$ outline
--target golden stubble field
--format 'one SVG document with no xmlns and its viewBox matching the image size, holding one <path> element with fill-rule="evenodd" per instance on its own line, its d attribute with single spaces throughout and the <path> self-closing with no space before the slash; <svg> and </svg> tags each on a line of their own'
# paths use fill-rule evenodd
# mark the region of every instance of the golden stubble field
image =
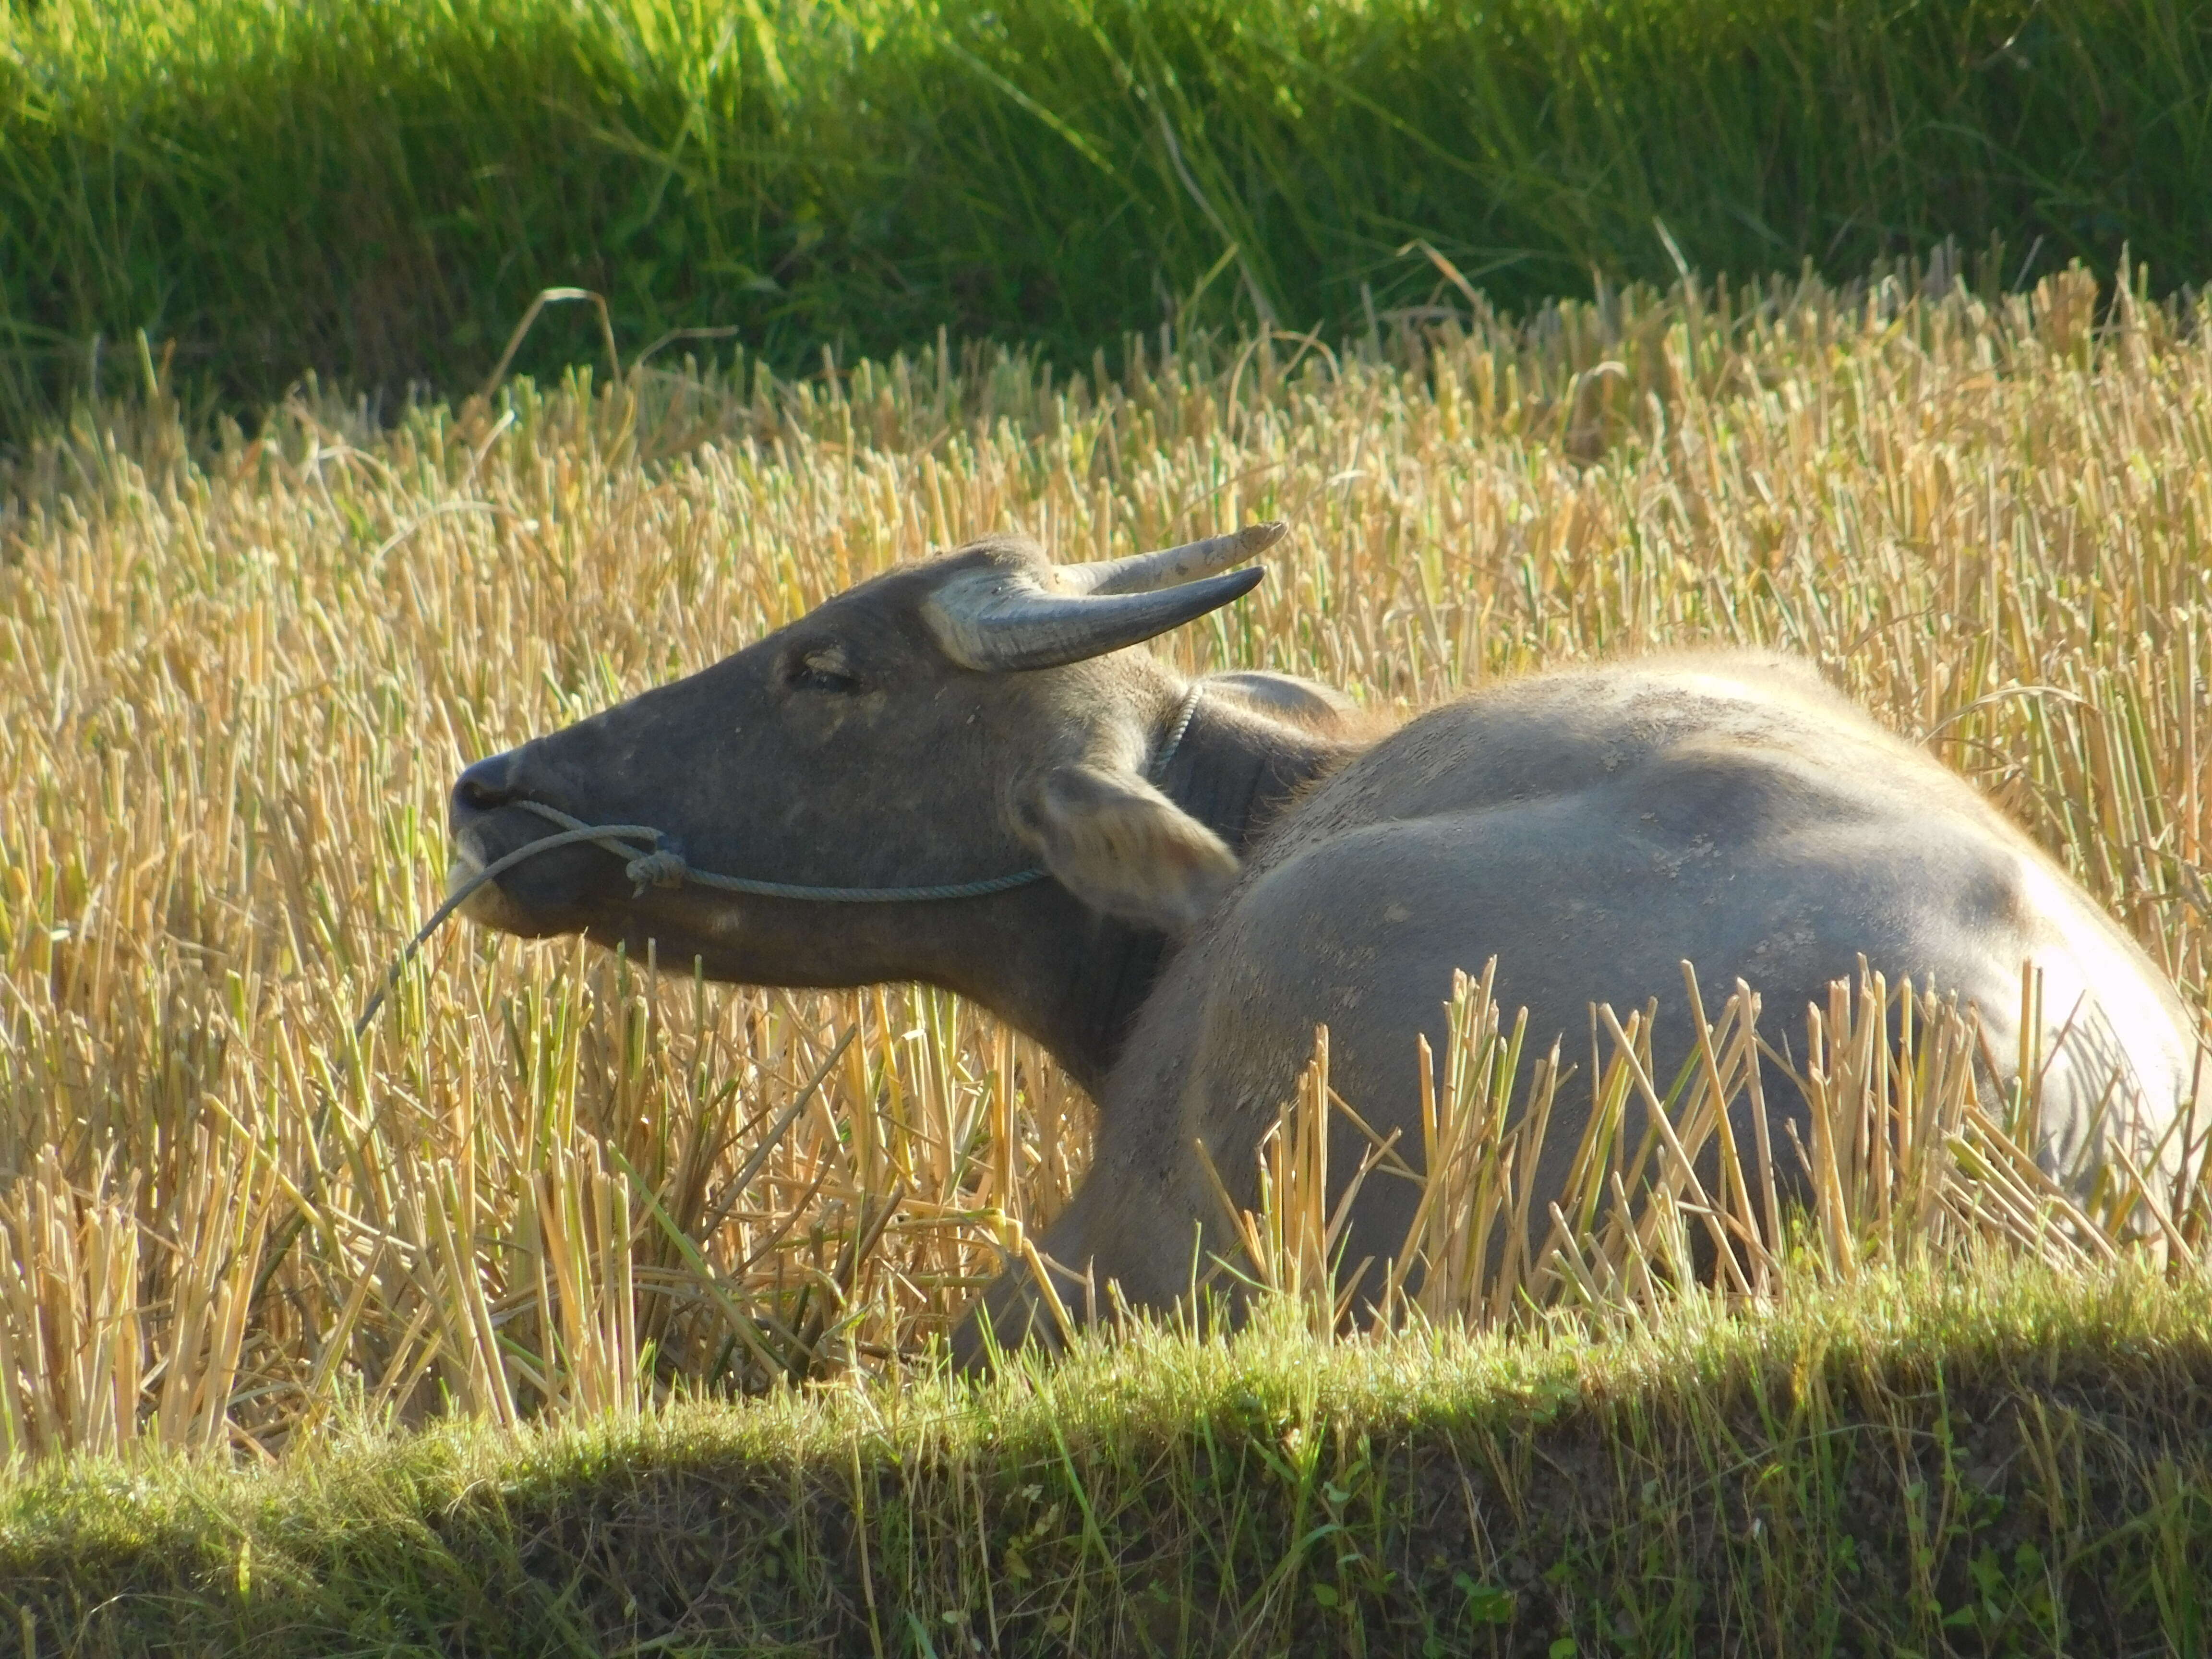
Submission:
<svg viewBox="0 0 2212 1659">
<path fill-rule="evenodd" d="M 454 927 L 437 936 L 362 1040 L 351 1024 L 386 963 L 444 895 L 443 797 L 461 764 L 709 661 L 871 572 L 1016 525 L 1069 559 L 1103 557 L 1273 516 L 1295 527 L 1251 599 L 1157 645 L 1186 669 L 1271 666 L 1324 678 L 1390 712 L 1543 665 L 1680 644 L 1791 648 L 1998 797 L 2130 928 L 2200 1007 L 2206 996 L 2203 848 L 2212 501 L 2212 311 L 2107 293 L 2078 273 L 1997 301 L 1894 277 L 1863 288 L 1617 294 L 1529 319 L 1416 317 L 1338 349 L 1295 337 L 1198 345 L 1070 376 L 996 353 L 933 351 L 796 382 L 644 370 L 412 414 L 390 430 L 309 392 L 270 416 L 258 436 L 186 428 L 150 360 L 145 397 L 25 448 L 0 504 L 0 1439 L 14 1450 L 161 1443 L 276 1454 L 335 1413 L 586 1414 L 631 1409 L 659 1391 L 870 1366 L 945 1328 L 1023 1229 L 1050 1217 L 1085 1166 L 1089 1105 L 1035 1048 L 947 996 L 906 988 L 821 995 L 700 987 L 564 944 L 529 946 Z"/>
</svg>

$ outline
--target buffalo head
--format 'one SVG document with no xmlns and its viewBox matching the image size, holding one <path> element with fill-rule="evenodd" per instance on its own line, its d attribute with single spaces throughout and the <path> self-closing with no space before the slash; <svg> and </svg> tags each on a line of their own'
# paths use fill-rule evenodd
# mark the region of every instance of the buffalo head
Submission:
<svg viewBox="0 0 2212 1659">
<path fill-rule="evenodd" d="M 1003 534 L 866 582 L 708 668 L 466 769 L 453 787 L 450 810 L 458 880 L 552 830 L 532 802 L 590 823 L 653 825 L 693 869 L 781 884 L 848 889 L 956 884 L 1041 866 L 1054 879 L 1031 891 L 960 903 L 829 904 L 735 895 L 695 884 L 640 888 L 620 858 L 589 843 L 526 858 L 472 896 L 466 911 L 477 921 L 530 937 L 580 932 L 605 945 L 656 943 L 660 962 L 742 982 L 826 987 L 915 978 L 969 990 L 975 956 L 1007 950 L 1009 906 L 1060 905 L 1171 939 L 1206 913 L 1235 875 L 1238 860 L 1224 837 L 1157 788 L 1148 770 L 1184 702 L 1185 681 L 1146 653 L 1122 650 L 1237 599 L 1261 580 L 1259 568 L 1233 568 L 1274 543 L 1284 527 L 1270 523 L 1167 551 L 1057 568 L 1027 538 Z"/>
</svg>

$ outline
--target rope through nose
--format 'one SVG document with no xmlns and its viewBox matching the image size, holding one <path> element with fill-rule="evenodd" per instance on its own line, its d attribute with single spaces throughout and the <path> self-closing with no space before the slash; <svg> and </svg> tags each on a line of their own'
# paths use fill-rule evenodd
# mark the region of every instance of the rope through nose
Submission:
<svg viewBox="0 0 2212 1659">
<path fill-rule="evenodd" d="M 451 894 L 400 951 L 353 1025 L 356 1039 L 362 1036 L 409 963 L 434 933 L 478 890 L 516 865 L 539 854 L 568 845 L 592 843 L 625 860 L 623 874 L 634 883 L 634 897 L 649 887 L 676 888 L 687 883 L 750 896 L 831 902 L 929 902 L 988 896 L 1030 884 L 1047 878 L 1044 869 L 1034 868 L 967 883 L 896 888 L 836 888 L 765 882 L 726 876 L 690 866 L 657 828 L 635 824 L 593 825 L 543 803 L 525 800 L 514 803 L 562 827 L 556 832 L 526 843 L 473 873 Z"/>
<path fill-rule="evenodd" d="M 626 859 L 625 872 L 641 894 L 647 885 L 671 887 L 689 884 L 745 895 L 816 902 L 860 903 L 939 901 L 985 896 L 1018 888 L 1045 878 L 1045 870 L 1034 868 L 970 882 L 899 887 L 838 887 L 779 883 L 730 876 L 691 866 L 659 832 L 635 826 L 592 826 L 543 802 L 523 800 L 513 803 L 586 838 L 605 836 L 597 843 Z M 653 850 L 641 854 L 620 843 L 626 838 L 647 838 L 654 842 Z"/>
<path fill-rule="evenodd" d="M 507 870 L 532 856 L 567 845 L 589 842 L 624 860 L 624 875 L 634 883 L 634 898 L 649 887 L 671 889 L 690 884 L 744 895 L 812 902 L 854 903 L 937 902 L 989 896 L 1045 880 L 1048 871 L 1036 867 L 970 882 L 905 887 L 832 887 L 769 882 L 725 875 L 690 866 L 660 830 L 641 824 L 593 825 L 543 802 L 525 799 L 511 803 L 558 825 L 557 832 L 520 846 L 477 872 L 452 893 L 402 950 L 354 1024 L 354 1036 L 358 1040 L 423 943 L 476 892 Z M 1147 773 L 1156 785 L 1163 781 L 1192 723 L 1205 683 L 1192 683 Z"/>
</svg>

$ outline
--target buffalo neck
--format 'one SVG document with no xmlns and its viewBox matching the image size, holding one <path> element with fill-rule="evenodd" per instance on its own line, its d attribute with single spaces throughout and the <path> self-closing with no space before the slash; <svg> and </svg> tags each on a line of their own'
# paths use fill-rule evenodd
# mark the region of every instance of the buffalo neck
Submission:
<svg viewBox="0 0 2212 1659">
<path fill-rule="evenodd" d="M 1165 936 L 1091 911 L 1055 884 L 1048 883 L 975 908 L 989 933 L 948 983 L 1043 1044 L 1075 1080 L 1095 1097 L 1174 947 Z M 1305 785 L 1354 748 L 1283 722 L 1254 716 L 1224 697 L 1198 697 L 1188 727 L 1155 782 L 1175 803 L 1216 833 L 1242 856 L 1248 855 L 1286 802 Z"/>
</svg>

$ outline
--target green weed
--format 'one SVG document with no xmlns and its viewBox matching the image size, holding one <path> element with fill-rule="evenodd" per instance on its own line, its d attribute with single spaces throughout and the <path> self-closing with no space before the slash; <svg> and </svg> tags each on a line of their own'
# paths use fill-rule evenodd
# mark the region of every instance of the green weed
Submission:
<svg viewBox="0 0 2212 1659">
<path fill-rule="evenodd" d="M 738 340 L 787 374 L 952 332 L 1035 342 L 1072 365 L 1130 331 L 1265 324 L 1341 339 L 1485 292 L 1509 307 L 1680 270 L 1849 274 L 1956 238 L 1985 293 L 2027 283 L 2077 258 L 2109 274 L 2126 247 L 2166 286 L 2203 279 L 2212 235 L 2212 17 L 2180 0 L 1502 0 L 1476 8 L 1431 0 L 476 0 L 398 5 L 368 0 L 19 0 L 0 7 L 0 419 L 18 426 L 71 391 L 130 381 L 136 330 L 174 355 L 180 385 L 250 406 L 278 396 L 306 370 L 394 403 L 419 381 L 459 394 L 485 375 L 515 319 L 542 287 L 576 283 L 606 295 L 617 335 L 637 349 L 690 329 Z M 600 351 L 594 318 L 553 316 L 527 342 L 520 367 L 542 374 Z"/>
</svg>

